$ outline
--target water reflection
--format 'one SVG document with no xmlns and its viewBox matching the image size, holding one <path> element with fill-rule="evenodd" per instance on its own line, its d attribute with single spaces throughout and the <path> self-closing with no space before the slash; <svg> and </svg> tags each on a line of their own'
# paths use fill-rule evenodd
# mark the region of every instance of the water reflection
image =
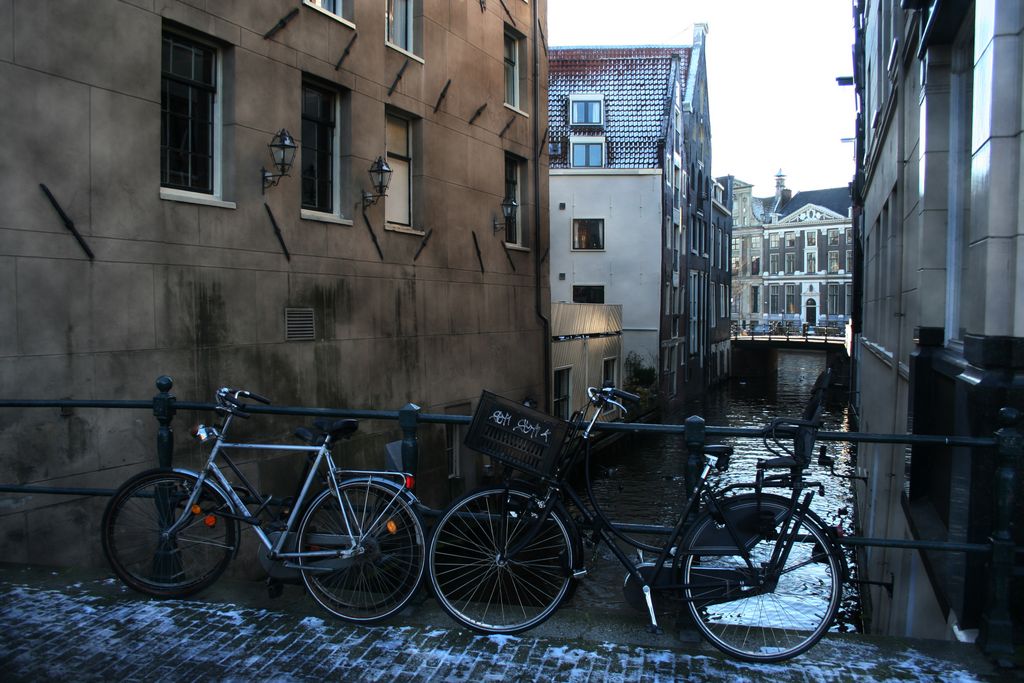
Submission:
<svg viewBox="0 0 1024 683">
<path fill-rule="evenodd" d="M 669 525 L 675 521 L 685 501 L 686 448 L 682 435 L 645 435 L 628 435 L 599 455 L 594 462 L 595 494 L 616 521 Z M 749 427 L 760 428 L 779 415 L 799 416 L 811 394 L 816 378 L 825 368 L 825 356 L 815 353 L 785 352 L 779 354 L 778 379 L 753 381 L 734 380 L 688 406 L 684 412 L 666 421 L 680 424 L 691 414 L 701 415 L 709 426 Z M 807 478 L 824 483 L 825 496 L 816 495 L 811 508 L 828 524 L 841 527 L 846 534 L 853 534 L 852 512 L 854 508 L 850 482 L 812 463 Z M 581 589 L 586 599 L 616 604 L 623 603 L 621 592 L 624 571 L 607 550 L 602 548 L 594 574 Z M 735 448 L 729 471 L 717 479 L 720 484 L 752 480 L 757 459 L 769 456 L 761 439 L 723 439 Z M 824 429 L 828 431 L 847 431 L 852 427 L 842 391 L 829 392 L 824 409 Z M 859 630 L 859 603 L 856 592 L 848 583 L 839 615 L 839 630 Z M 835 474 L 852 475 L 854 467 L 854 455 L 850 444 L 837 442 L 819 442 L 835 460 Z M 847 560 L 852 563 L 852 552 L 847 552 Z"/>
</svg>

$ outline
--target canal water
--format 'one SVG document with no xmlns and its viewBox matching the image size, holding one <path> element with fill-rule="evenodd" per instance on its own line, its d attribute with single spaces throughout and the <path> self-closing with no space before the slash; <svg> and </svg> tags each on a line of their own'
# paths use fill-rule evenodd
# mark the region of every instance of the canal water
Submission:
<svg viewBox="0 0 1024 683">
<path fill-rule="evenodd" d="M 686 447 L 682 435 L 627 435 L 595 456 L 592 467 L 595 494 L 614 521 L 673 525 L 685 502 Z M 701 415 L 709 426 L 761 428 L 777 415 L 799 417 L 811 394 L 816 378 L 825 368 L 825 354 L 810 352 L 780 352 L 777 377 L 746 380 L 734 379 L 687 406 L 683 412 L 664 421 L 681 424 L 689 415 Z M 854 473 L 855 457 L 852 445 L 844 442 L 819 442 L 835 460 L 834 472 L 812 463 L 806 478 L 824 484 L 825 496 L 815 495 L 812 507 L 827 525 L 840 527 L 845 534 L 853 535 L 853 499 L 849 476 Z M 580 599 L 614 605 L 625 604 L 621 590 L 625 572 L 615 558 L 602 546 L 590 577 L 582 583 Z M 735 446 L 729 470 L 715 479 L 719 485 L 753 479 L 757 459 L 771 457 L 761 439 L 727 438 L 719 441 Z M 848 431 L 853 429 L 844 391 L 829 391 L 823 411 L 825 431 Z M 847 583 L 834 631 L 860 631 L 859 597 L 854 585 Z M 847 559 L 855 576 L 853 551 L 847 551 Z"/>
</svg>

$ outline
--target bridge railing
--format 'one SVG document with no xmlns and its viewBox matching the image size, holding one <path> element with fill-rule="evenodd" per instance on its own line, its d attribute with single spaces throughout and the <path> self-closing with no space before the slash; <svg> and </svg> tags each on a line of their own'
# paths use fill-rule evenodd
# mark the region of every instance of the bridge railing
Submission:
<svg viewBox="0 0 1024 683">
<path fill-rule="evenodd" d="M 1013 631 L 1023 626 L 1021 615 L 1011 615 L 1012 582 L 1022 575 L 1017 557 L 1024 557 L 1024 548 L 1015 546 L 1013 531 L 1017 509 L 1016 495 L 1021 485 L 1020 468 L 1024 460 L 1024 434 L 1020 432 L 1021 412 L 1008 406 L 999 412 L 1003 426 L 990 437 L 977 437 L 818 431 L 815 437 L 821 441 L 947 446 L 996 451 L 998 462 L 992 490 L 994 504 L 993 527 L 986 543 L 962 543 L 881 538 L 843 537 L 838 540 L 844 545 L 940 551 L 988 555 L 989 572 L 987 594 L 978 643 L 984 652 L 1002 664 L 1012 663 L 1014 655 Z M 156 382 L 158 393 L 150 400 L 32 400 L 0 399 L 0 408 L 119 409 L 151 410 L 158 424 L 156 440 L 156 458 L 158 466 L 169 467 L 173 464 L 174 441 L 173 420 L 179 410 L 214 411 L 217 404 L 179 400 L 171 393 L 173 383 L 170 377 L 162 376 Z M 417 475 L 419 460 L 417 429 L 420 424 L 469 425 L 472 416 L 422 413 L 419 406 L 409 403 L 397 410 L 365 410 L 252 405 L 245 408 L 248 412 L 259 414 L 367 419 L 397 422 L 402 432 L 402 462 L 404 471 Z M 674 434 L 683 436 L 687 448 L 689 469 L 700 467 L 703 448 L 709 438 L 763 438 L 765 429 L 708 426 L 700 416 L 693 416 L 680 425 L 625 423 L 598 423 L 597 430 L 609 432 Z M 115 489 L 47 486 L 0 483 L 0 492 L 19 494 L 58 494 L 80 496 L 110 496 Z M 667 534 L 671 529 L 653 526 L 625 525 L 636 531 Z"/>
</svg>

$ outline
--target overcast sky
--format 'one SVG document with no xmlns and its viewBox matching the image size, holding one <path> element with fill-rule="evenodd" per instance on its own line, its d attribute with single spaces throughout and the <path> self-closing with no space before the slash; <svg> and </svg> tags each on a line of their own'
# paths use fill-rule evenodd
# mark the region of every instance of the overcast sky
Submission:
<svg viewBox="0 0 1024 683">
<path fill-rule="evenodd" d="M 715 176 L 732 175 L 755 186 L 756 197 L 774 194 L 775 176 L 780 168 L 786 177 L 786 186 L 796 191 L 846 186 L 854 176 L 853 144 L 842 139 L 854 137 L 855 116 L 853 87 L 836 85 L 836 76 L 852 76 L 852 5 L 850 0 L 699 0 L 548 0 L 548 43 L 553 46 L 604 45 L 691 45 L 693 23 L 706 23 L 710 29 L 706 41 L 712 144 L 712 171 Z"/>
</svg>

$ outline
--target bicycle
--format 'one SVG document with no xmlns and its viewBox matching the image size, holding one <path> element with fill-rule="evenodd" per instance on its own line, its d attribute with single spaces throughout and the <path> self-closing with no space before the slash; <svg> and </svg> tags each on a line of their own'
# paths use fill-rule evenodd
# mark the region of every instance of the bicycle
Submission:
<svg viewBox="0 0 1024 683">
<path fill-rule="evenodd" d="M 765 433 L 776 439 L 794 436 L 794 450 L 759 463 L 755 481 L 717 490 L 709 475 L 727 470 L 732 446 L 704 445 L 704 464 L 687 501 L 666 541 L 658 546 L 632 537 L 605 515 L 590 485 L 590 436 L 601 414 L 637 398 L 610 385 L 588 390 L 589 401 L 567 423 L 484 391 L 465 442 L 503 466 L 501 483 L 473 491 L 446 508 L 436 524 L 427 550 L 427 569 L 435 595 L 446 612 L 463 625 L 480 632 L 510 634 L 527 630 L 546 620 L 570 594 L 576 580 L 586 576 L 583 554 L 584 531 L 594 546 L 603 541 L 627 571 L 624 589 L 628 601 L 648 612 L 650 631 L 659 632 L 655 603 L 661 607 L 666 599 L 683 603 L 703 636 L 720 650 L 742 660 L 771 663 L 797 656 L 815 644 L 830 626 L 840 602 L 845 563 L 833 533 L 810 508 L 816 483 L 803 480 L 820 411 L 810 419 L 776 420 Z M 586 503 L 567 478 L 580 458 L 585 461 Z M 764 491 L 781 487 L 792 489 L 788 497 Z M 635 560 L 618 544 L 636 550 Z M 724 495 L 746 487 L 752 492 Z M 657 555 L 653 561 L 644 559 L 644 552 Z"/>
<path fill-rule="evenodd" d="M 244 398 L 267 404 L 269 400 L 253 392 L 226 388 L 216 391 L 216 410 L 222 417 L 221 427 L 198 425 L 193 432 L 195 439 L 213 445 L 201 471 L 162 468 L 145 471 L 127 480 L 116 490 L 104 511 L 101 528 L 103 552 L 117 576 L 132 589 L 156 597 L 186 597 L 213 584 L 236 555 L 240 540 L 240 522 L 249 526 L 260 542 L 260 560 L 268 570 L 271 595 L 280 594 L 280 580 L 301 580 L 312 597 L 325 609 L 344 620 L 367 623 L 382 620 L 400 611 L 416 593 L 425 571 L 424 530 L 413 493 L 411 476 L 400 472 L 338 469 L 332 456 L 332 447 L 358 430 L 357 419 L 315 420 L 313 430 L 303 427 L 294 432 L 306 445 L 229 442 L 227 436 L 233 419 L 250 417 Z M 307 454 L 306 471 L 292 500 L 279 501 L 259 493 L 225 452 L 230 449 L 281 450 Z M 233 485 L 217 462 L 223 461 L 238 483 Z"/>
</svg>

